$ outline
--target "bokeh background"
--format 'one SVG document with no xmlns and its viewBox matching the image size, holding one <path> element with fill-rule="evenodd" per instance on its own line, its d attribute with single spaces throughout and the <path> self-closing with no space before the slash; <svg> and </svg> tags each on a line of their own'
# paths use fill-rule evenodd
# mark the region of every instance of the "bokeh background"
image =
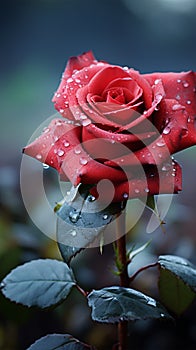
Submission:
<svg viewBox="0 0 196 350">
<path fill-rule="evenodd" d="M 134 67 L 142 72 L 196 70 L 196 33 L 195 29 L 196 7 L 196 0 L 25 0 L 1 1 L 0 22 L 0 40 L 1 46 L 0 63 L 0 98 L 1 102 L 0 147 L 0 275 L 1 279 L 14 267 L 26 261 L 40 257 L 60 258 L 56 244 L 43 235 L 31 221 L 24 207 L 21 196 L 19 182 L 20 164 L 22 157 L 21 151 L 36 128 L 48 117 L 55 113 L 51 100 L 53 94 L 59 83 L 60 77 L 68 58 L 91 49 L 97 58 L 116 64 Z M 91 321 L 85 301 L 75 292 L 64 305 L 52 311 L 28 310 L 22 306 L 14 305 L 0 295 L 0 350 L 23 350 L 40 337 L 49 333 L 67 332 L 97 346 L 99 350 L 109 350 L 116 339 L 116 330 L 114 326 L 95 324 Z M 133 263 L 133 270 L 142 265 L 152 261 L 160 254 L 178 254 L 196 263 L 195 250 L 196 205 L 195 164 L 196 149 L 192 148 L 182 152 L 176 156 L 183 168 L 183 192 L 175 197 L 166 219 L 166 234 L 159 230 L 150 235 L 153 244 Z M 196 306 L 194 305 L 177 320 L 176 325 L 161 324 L 157 322 L 147 321 L 130 325 L 130 350 L 140 350 L 167 350 L 184 347 L 188 350 L 196 349 L 196 323 L 195 316 Z M 87 289 L 98 288 L 118 282 L 111 272 L 114 269 L 112 247 L 104 247 L 103 257 L 97 249 L 89 250 L 74 261 L 74 268 L 82 285 Z M 156 297 L 156 272 L 152 270 L 141 275 L 135 282 L 135 288 L 139 288 L 148 294 Z M 51 194 L 51 205 L 61 198 L 55 198 L 56 173 L 48 169 L 45 175 L 47 189 Z M 145 232 L 145 217 L 133 231 L 138 234 L 138 243 L 147 241 L 150 237 Z M 44 210 L 38 200 L 37 209 L 44 215 Z"/>
</svg>

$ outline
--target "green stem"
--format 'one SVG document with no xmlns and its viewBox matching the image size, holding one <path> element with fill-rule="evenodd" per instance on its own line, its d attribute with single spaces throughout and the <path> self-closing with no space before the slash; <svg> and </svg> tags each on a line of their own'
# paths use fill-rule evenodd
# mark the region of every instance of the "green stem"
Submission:
<svg viewBox="0 0 196 350">
<path fill-rule="evenodd" d="M 117 219 L 117 228 L 116 255 L 116 263 L 119 270 L 120 284 L 121 287 L 129 287 L 129 278 L 127 268 L 127 263 L 126 242 L 126 234 L 125 236 L 126 231 L 125 212 L 123 212 Z M 127 348 L 127 340 L 128 326 L 128 322 L 126 321 L 120 321 L 118 324 L 118 350 L 126 350 Z"/>
</svg>

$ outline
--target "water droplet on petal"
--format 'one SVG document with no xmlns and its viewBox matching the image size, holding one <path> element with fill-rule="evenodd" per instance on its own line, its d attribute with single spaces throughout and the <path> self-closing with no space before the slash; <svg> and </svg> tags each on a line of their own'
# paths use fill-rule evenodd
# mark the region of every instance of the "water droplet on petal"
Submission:
<svg viewBox="0 0 196 350">
<path fill-rule="evenodd" d="M 187 121 L 189 124 L 191 120 L 190 115 L 187 120 Z"/>
<path fill-rule="evenodd" d="M 103 218 L 105 221 L 108 217 L 108 215 L 106 214 L 105 215 L 104 213 Z"/>
<path fill-rule="evenodd" d="M 76 83 L 80 83 L 82 81 L 78 78 L 76 78 L 75 81 Z"/>
<path fill-rule="evenodd" d="M 128 193 L 124 193 L 123 196 L 124 199 L 128 199 L 129 196 Z"/>
<path fill-rule="evenodd" d="M 58 150 L 57 154 L 59 155 L 57 156 L 61 156 L 60 157 L 64 155 L 65 152 L 62 150 Z"/>
<path fill-rule="evenodd" d="M 79 149 L 74 149 L 74 153 L 77 155 L 81 153 L 81 150 Z"/>
<path fill-rule="evenodd" d="M 89 162 L 88 161 L 86 158 L 82 157 L 80 159 L 80 163 L 81 165 L 85 165 Z"/>
<path fill-rule="evenodd" d="M 180 100 L 181 98 L 179 94 L 176 95 L 176 100 Z"/>
<path fill-rule="evenodd" d="M 70 145 L 71 144 L 67 141 L 64 142 L 64 147 L 69 147 Z"/>
<path fill-rule="evenodd" d="M 127 71 L 129 68 L 130 67 L 125 66 L 124 65 L 123 70 Z"/>
<path fill-rule="evenodd" d="M 159 84 L 160 81 L 161 83 L 161 79 L 156 79 L 154 82 L 155 85 Z"/>
<path fill-rule="evenodd" d="M 156 144 L 157 146 L 161 147 L 165 145 L 165 142 L 163 138 L 159 138 L 161 139 L 157 141 Z"/>
<path fill-rule="evenodd" d="M 73 79 L 72 78 L 68 78 L 67 81 L 67 83 L 69 83 L 73 82 Z"/>
<path fill-rule="evenodd" d="M 185 88 L 189 87 L 189 83 L 185 82 L 184 81 L 183 85 Z"/>
<path fill-rule="evenodd" d="M 182 129 L 181 134 L 182 138 L 183 137 L 187 136 L 188 132 L 188 130 L 186 129 Z"/>
<path fill-rule="evenodd" d="M 162 317 L 164 317 L 164 314 L 162 313 L 159 315 Z"/>
<path fill-rule="evenodd" d="M 139 193 L 140 192 L 139 189 L 135 189 L 134 191 L 135 193 Z"/>
<path fill-rule="evenodd" d="M 83 126 L 89 126 L 87 125 L 91 124 L 91 120 L 87 118 L 88 119 L 83 120 L 82 123 Z"/>
<path fill-rule="evenodd" d="M 162 171 L 169 171 L 171 169 L 172 165 L 169 163 L 165 163 L 162 167 Z"/>
<path fill-rule="evenodd" d="M 42 155 L 41 154 L 37 154 L 36 157 L 39 161 L 42 157 Z"/>
<path fill-rule="evenodd" d="M 145 191 L 147 193 L 151 192 L 150 191 L 149 188 L 146 188 Z"/>
<path fill-rule="evenodd" d="M 191 104 L 191 101 L 189 100 L 188 99 L 186 103 L 189 105 Z"/>
<path fill-rule="evenodd" d="M 60 113 L 64 113 L 64 109 L 60 109 L 59 111 Z M 58 123 L 57 125 L 59 125 Z"/>
<path fill-rule="evenodd" d="M 181 83 L 181 79 L 177 79 L 177 83 Z"/>
<path fill-rule="evenodd" d="M 163 131 L 163 134 L 169 134 L 171 130 L 172 129 L 168 126 L 166 126 Z"/>
<path fill-rule="evenodd" d="M 146 115 L 147 113 L 147 111 L 144 111 L 143 114 Z"/>
<path fill-rule="evenodd" d="M 50 129 L 46 127 L 46 128 L 43 129 L 43 132 L 46 133 L 50 131 Z"/>
<path fill-rule="evenodd" d="M 179 104 L 176 104 L 172 106 L 172 110 L 175 111 L 182 109 L 183 109 L 183 106 Z"/>
<path fill-rule="evenodd" d="M 59 137 L 57 136 L 54 137 L 54 142 L 57 142 L 59 139 Z"/>
</svg>

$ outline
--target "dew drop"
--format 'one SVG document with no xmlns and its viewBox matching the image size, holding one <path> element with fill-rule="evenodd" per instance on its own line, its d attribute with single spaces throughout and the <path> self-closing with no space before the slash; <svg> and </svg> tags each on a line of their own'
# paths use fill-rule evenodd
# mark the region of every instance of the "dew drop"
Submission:
<svg viewBox="0 0 196 350">
<path fill-rule="evenodd" d="M 124 193 L 123 196 L 124 199 L 128 199 L 129 196 L 128 193 Z"/>
<path fill-rule="evenodd" d="M 157 146 L 161 147 L 165 145 L 165 142 L 163 138 L 159 138 L 161 139 L 157 141 L 156 144 Z"/>
<path fill-rule="evenodd" d="M 59 111 L 60 113 L 64 113 L 64 109 L 60 109 Z M 59 125 L 59 124 L 58 123 L 58 125 Z"/>
<path fill-rule="evenodd" d="M 60 157 L 64 155 L 65 152 L 62 150 L 58 150 L 57 154 L 59 155 L 57 156 L 61 156 Z"/>
<path fill-rule="evenodd" d="M 0 285 L 0 289 L 3 289 L 5 287 L 5 283 L 3 282 L 1 282 Z"/>
<path fill-rule="evenodd" d="M 64 147 L 69 147 L 70 145 L 71 144 L 67 141 L 64 142 Z"/>
<path fill-rule="evenodd" d="M 156 101 L 159 102 L 161 101 L 163 96 L 161 94 L 157 94 L 155 97 Z"/>
<path fill-rule="evenodd" d="M 43 168 L 44 169 L 46 170 L 49 169 L 49 165 L 48 165 L 44 163 L 42 164 Z"/>
<path fill-rule="evenodd" d="M 163 131 L 163 135 L 164 133 L 165 135 L 170 133 L 171 130 L 169 126 L 166 126 Z"/>
<path fill-rule="evenodd" d="M 54 142 L 57 142 L 59 139 L 59 137 L 57 136 L 54 137 Z"/>
<path fill-rule="evenodd" d="M 89 195 L 87 198 L 88 201 L 90 202 L 94 202 L 96 199 L 93 195 Z"/>
<path fill-rule="evenodd" d="M 46 128 L 43 129 L 43 132 L 46 133 L 50 131 L 50 129 L 46 127 Z"/>
<path fill-rule="evenodd" d="M 88 119 L 83 120 L 82 123 L 83 126 L 89 126 L 87 125 L 91 124 L 91 120 L 87 118 Z"/>
<path fill-rule="evenodd" d="M 177 83 L 181 83 L 181 79 L 177 79 Z"/>
<path fill-rule="evenodd" d="M 76 83 L 80 83 L 82 81 L 78 78 L 76 78 L 75 81 Z"/>
<path fill-rule="evenodd" d="M 185 88 L 189 87 L 189 83 L 185 82 L 184 81 L 183 85 Z"/>
<path fill-rule="evenodd" d="M 79 219 L 80 218 L 80 214 L 77 212 L 70 212 L 69 214 L 69 218 L 72 223 L 76 223 Z"/>
<path fill-rule="evenodd" d="M 106 214 L 105 215 L 104 213 L 103 218 L 105 221 L 108 217 L 108 215 Z"/>
<path fill-rule="evenodd" d="M 181 134 L 182 137 L 184 137 L 188 134 L 188 130 L 186 129 L 182 129 Z"/>
<path fill-rule="evenodd" d="M 143 114 L 146 115 L 147 113 L 147 111 L 144 111 Z"/>
<path fill-rule="evenodd" d="M 74 238 L 77 234 L 77 231 L 76 230 L 72 230 L 70 233 Z"/>
<path fill-rule="evenodd" d="M 162 171 L 169 171 L 171 169 L 172 165 L 169 163 L 165 163 L 162 167 Z"/>
<path fill-rule="evenodd" d="M 164 314 L 162 313 L 159 315 L 162 317 L 164 317 Z"/>
<path fill-rule="evenodd" d="M 186 103 L 189 105 L 191 104 L 191 101 L 189 100 L 188 99 Z"/>
<path fill-rule="evenodd" d="M 72 78 L 68 78 L 67 81 L 67 83 L 69 83 L 73 82 L 73 79 Z"/>
<path fill-rule="evenodd" d="M 176 95 L 176 100 L 180 100 L 181 98 L 179 94 Z"/>
<path fill-rule="evenodd" d="M 147 299 L 147 304 L 152 306 L 156 307 L 156 301 L 152 299 L 148 298 L 150 299 Z"/>
<path fill-rule="evenodd" d="M 75 149 L 74 152 L 76 155 L 80 154 L 81 152 L 81 150 L 79 149 Z"/>
<path fill-rule="evenodd" d="M 59 93 L 57 93 L 56 96 L 58 98 L 62 95 Z"/>
<path fill-rule="evenodd" d="M 147 193 L 151 192 L 150 191 L 149 188 L 146 188 L 145 191 Z"/>
<path fill-rule="evenodd" d="M 170 174 L 174 177 L 177 175 L 174 173 Z"/>
<path fill-rule="evenodd" d="M 182 109 L 184 108 L 179 104 L 176 104 L 172 106 L 172 110 L 175 111 Z"/>
<path fill-rule="evenodd" d="M 156 79 L 154 82 L 155 85 L 159 84 L 160 81 L 161 83 L 161 79 Z"/>
<path fill-rule="evenodd" d="M 134 191 L 135 193 L 139 193 L 140 192 L 139 189 L 135 189 Z"/>
<path fill-rule="evenodd" d="M 85 165 L 89 162 L 88 161 L 86 158 L 82 157 L 80 159 L 80 163 L 81 165 Z"/>
<path fill-rule="evenodd" d="M 37 154 L 36 157 L 39 161 L 42 157 L 41 154 Z"/>
<path fill-rule="evenodd" d="M 191 120 L 190 115 L 187 120 L 187 121 L 189 124 Z"/>
</svg>

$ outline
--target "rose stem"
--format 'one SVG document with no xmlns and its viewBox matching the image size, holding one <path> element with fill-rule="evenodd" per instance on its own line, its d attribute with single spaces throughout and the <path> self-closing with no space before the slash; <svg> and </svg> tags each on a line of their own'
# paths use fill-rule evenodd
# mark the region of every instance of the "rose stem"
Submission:
<svg viewBox="0 0 196 350">
<path fill-rule="evenodd" d="M 120 282 L 120 286 L 123 287 L 129 287 L 129 278 L 127 268 L 127 263 L 126 242 L 126 234 L 125 236 L 126 230 L 125 211 L 121 213 L 117 219 L 117 232 L 116 251 L 117 249 L 116 256 L 116 261 L 119 272 Z M 120 321 L 118 324 L 118 350 L 126 350 L 127 348 L 127 340 L 128 322 L 126 321 Z"/>
</svg>

